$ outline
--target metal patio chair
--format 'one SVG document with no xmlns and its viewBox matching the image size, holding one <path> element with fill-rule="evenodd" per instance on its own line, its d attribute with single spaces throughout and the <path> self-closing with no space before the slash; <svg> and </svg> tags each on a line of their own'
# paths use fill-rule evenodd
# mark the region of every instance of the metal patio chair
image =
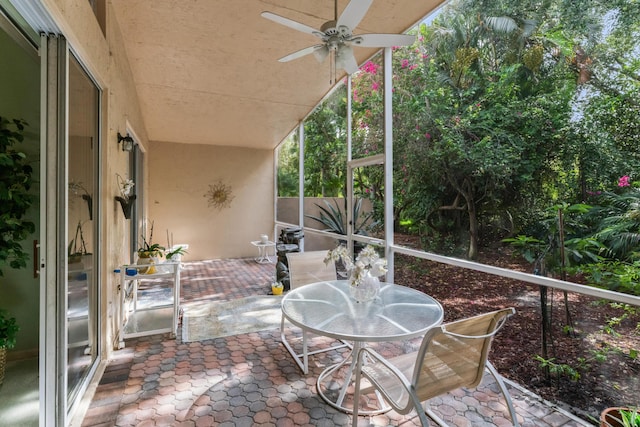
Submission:
<svg viewBox="0 0 640 427">
<path fill-rule="evenodd" d="M 335 281 L 337 277 L 336 272 L 335 264 L 331 262 L 325 265 L 324 260 L 328 251 L 309 251 L 307 252 L 294 252 L 286 254 L 288 262 L 290 284 L 290 288 L 292 289 L 312 283 L 324 281 Z M 282 342 L 304 374 L 308 374 L 308 357 L 312 355 L 337 349 L 347 347 L 352 348 L 351 344 L 343 341 L 333 346 L 312 351 L 308 351 L 308 333 L 302 330 L 302 352 L 298 352 L 286 338 L 285 333 L 285 318 L 282 314 L 280 330 Z"/>
<path fill-rule="evenodd" d="M 362 348 L 357 355 L 360 368 L 356 373 L 354 402 L 358 402 L 361 394 L 367 394 L 376 389 L 394 410 L 400 414 L 406 414 L 415 408 L 423 426 L 429 426 L 427 416 L 441 426 L 447 426 L 426 404 L 423 409 L 422 403 L 432 398 L 462 387 L 467 388 L 476 388 L 482 380 L 486 368 L 493 375 L 506 401 L 514 427 L 519 425 L 511 398 L 501 377 L 487 359 L 493 338 L 509 317 L 516 312 L 512 307 L 452 322 L 432 328 L 426 334 L 418 351 L 386 359 L 370 348 Z M 353 426 L 357 426 L 358 405 L 354 403 Z M 365 389 L 361 390 L 363 377 L 369 381 Z"/>
</svg>

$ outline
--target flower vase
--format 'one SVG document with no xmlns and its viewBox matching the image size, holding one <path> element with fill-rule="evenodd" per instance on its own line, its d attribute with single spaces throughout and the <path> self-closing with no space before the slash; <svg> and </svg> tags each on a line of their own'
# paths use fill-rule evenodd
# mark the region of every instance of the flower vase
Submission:
<svg viewBox="0 0 640 427">
<path fill-rule="evenodd" d="M 374 277 L 368 271 L 360 280 L 352 283 L 350 289 L 350 294 L 353 299 L 361 303 L 373 301 L 377 297 L 380 287 L 380 281 L 378 277 Z"/>
<path fill-rule="evenodd" d="M 141 269 L 140 272 L 142 274 L 154 274 L 158 272 L 155 266 L 159 261 L 157 257 L 152 256 L 152 253 L 143 251 L 138 253 L 139 257 L 137 261 L 137 265 L 150 265 L 149 267 Z"/>
</svg>

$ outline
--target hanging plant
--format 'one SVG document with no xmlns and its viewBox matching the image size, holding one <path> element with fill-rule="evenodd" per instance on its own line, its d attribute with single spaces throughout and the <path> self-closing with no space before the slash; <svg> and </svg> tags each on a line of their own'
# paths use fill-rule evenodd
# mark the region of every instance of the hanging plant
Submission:
<svg viewBox="0 0 640 427">
<path fill-rule="evenodd" d="M 118 185 L 121 195 L 122 196 L 116 196 L 115 200 L 119 202 L 126 220 L 131 218 L 133 206 L 137 196 L 133 194 L 133 190 L 135 183 L 130 179 L 124 179 L 118 174 L 116 174 Z"/>
<path fill-rule="evenodd" d="M 83 185 L 82 182 L 69 182 L 69 190 L 75 197 L 79 197 L 83 199 L 86 203 L 88 208 L 89 216 L 89 220 L 92 220 L 92 197 Z"/>
</svg>

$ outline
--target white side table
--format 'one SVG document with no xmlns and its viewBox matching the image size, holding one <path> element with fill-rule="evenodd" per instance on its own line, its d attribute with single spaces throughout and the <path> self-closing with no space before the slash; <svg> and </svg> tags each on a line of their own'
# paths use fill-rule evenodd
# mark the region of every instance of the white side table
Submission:
<svg viewBox="0 0 640 427">
<path fill-rule="evenodd" d="M 259 240 L 257 241 L 253 241 L 250 243 L 258 248 L 258 257 L 256 258 L 256 262 L 261 264 L 268 263 L 273 263 L 269 257 L 268 253 L 270 248 L 275 248 L 276 243 L 272 241 L 263 242 Z"/>
<path fill-rule="evenodd" d="M 124 348 L 126 338 L 137 337 L 169 332 L 171 337 L 175 339 L 178 327 L 180 308 L 180 263 L 176 262 L 155 263 L 156 273 L 146 274 L 142 272 L 149 268 L 149 264 L 141 265 L 120 265 L 120 308 L 118 326 L 118 348 Z M 158 288 L 171 287 L 171 300 L 159 299 L 152 306 L 142 308 L 138 304 L 138 286 L 141 281 L 150 281 L 149 285 Z M 128 275 L 126 270 L 133 271 L 134 275 Z"/>
</svg>

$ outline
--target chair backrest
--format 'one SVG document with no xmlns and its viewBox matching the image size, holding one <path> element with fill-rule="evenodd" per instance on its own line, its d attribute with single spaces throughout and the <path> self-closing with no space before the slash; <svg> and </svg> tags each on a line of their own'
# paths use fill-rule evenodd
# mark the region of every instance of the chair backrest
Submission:
<svg viewBox="0 0 640 427">
<path fill-rule="evenodd" d="M 507 318 L 516 312 L 512 307 L 456 321 L 431 329 L 425 336 L 418 354 L 412 382 L 415 386 L 417 396 L 423 401 L 461 387 L 474 388 L 481 382 L 493 338 L 497 332 L 504 324 Z"/>
<path fill-rule="evenodd" d="M 316 282 L 330 280 L 337 280 L 335 262 L 323 263 L 328 251 L 309 251 L 307 252 L 294 252 L 286 254 L 288 262 L 290 283 L 290 288 L 293 289 L 300 286 Z"/>
</svg>

